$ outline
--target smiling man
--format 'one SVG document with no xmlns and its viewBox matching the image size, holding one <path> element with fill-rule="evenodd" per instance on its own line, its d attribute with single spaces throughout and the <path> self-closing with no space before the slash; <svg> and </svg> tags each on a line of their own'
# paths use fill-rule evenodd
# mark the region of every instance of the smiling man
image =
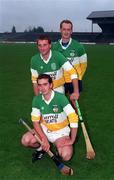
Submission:
<svg viewBox="0 0 114 180">
<path fill-rule="evenodd" d="M 76 71 L 78 76 L 79 93 L 80 92 L 82 91 L 82 80 L 86 70 L 87 66 L 87 55 L 84 48 L 82 44 L 75 40 L 71 38 L 73 30 L 73 25 L 71 21 L 69 20 L 63 20 L 60 24 L 61 39 L 56 42 L 57 43 L 53 43 L 53 49 L 58 51 L 62 53 L 71 64 L 72 64 Z M 65 71 L 64 75 L 66 83 L 65 84 L 65 91 L 66 95 L 67 93 L 71 94 L 73 91 L 73 87 L 71 81 L 71 79 L 68 73 L 66 72 Z"/>
<path fill-rule="evenodd" d="M 42 144 L 39 148 L 39 145 L 37 141 L 33 135 L 29 132 L 25 133 L 22 138 L 22 144 L 27 147 L 38 148 L 33 154 L 33 162 L 39 159 L 43 156 L 44 152 L 45 151 L 49 151 L 50 147 L 50 146 L 49 142 L 53 143 L 56 147 L 60 157 L 65 161 L 66 161 L 70 160 L 73 154 L 73 145 L 76 139 L 77 134 L 78 122 L 78 117 L 65 95 L 61 93 L 53 91 L 52 79 L 49 75 L 45 74 L 40 74 L 38 78 L 38 86 L 39 90 L 41 93 L 33 98 L 32 107 L 31 117 L 33 124 L 33 126 L 35 130 L 39 136 L 42 142 Z"/>
<path fill-rule="evenodd" d="M 53 50 L 51 50 L 51 41 L 48 36 L 44 35 L 41 35 L 37 41 L 37 43 L 38 53 L 34 56 L 32 57 L 31 62 L 31 77 L 33 86 L 34 94 L 37 95 L 39 93 L 37 81 L 39 75 L 43 73 L 48 74 L 52 77 L 53 82 L 53 86 L 54 90 L 59 92 L 64 93 L 64 85 L 65 81 L 64 77 L 64 73 L 68 73 L 71 79 L 71 81 L 73 85 L 73 91 L 71 95 L 71 99 L 74 100 L 79 98 L 78 81 L 76 72 L 72 65 L 66 59 L 60 52 Z"/>
</svg>

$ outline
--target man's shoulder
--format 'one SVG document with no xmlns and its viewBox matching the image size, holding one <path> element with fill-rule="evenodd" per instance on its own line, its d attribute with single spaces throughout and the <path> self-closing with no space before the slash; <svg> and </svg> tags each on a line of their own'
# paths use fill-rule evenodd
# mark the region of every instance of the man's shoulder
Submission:
<svg viewBox="0 0 114 180">
<path fill-rule="evenodd" d="M 78 41 L 74 39 L 72 39 L 72 46 L 74 46 L 77 50 L 82 51 L 84 51 L 84 47 L 83 44 Z"/>
<path fill-rule="evenodd" d="M 35 103 L 41 101 L 42 97 L 42 95 L 40 94 L 38 95 L 33 97 L 33 102 Z"/>
<path fill-rule="evenodd" d="M 34 55 L 33 55 L 31 59 L 31 61 L 36 61 L 36 58 L 37 60 L 40 56 L 40 54 L 38 53 Z"/>
<path fill-rule="evenodd" d="M 61 103 L 62 98 L 66 98 L 65 94 L 58 92 L 55 91 L 55 96 L 58 100 L 59 97 L 60 101 Z"/>
<path fill-rule="evenodd" d="M 65 94 L 57 92 L 55 92 L 55 100 L 57 104 L 63 106 L 63 107 L 69 103 L 69 102 L 66 96 L 65 95 Z"/>
<path fill-rule="evenodd" d="M 57 50 L 53 49 L 55 50 L 52 49 L 52 54 L 53 56 L 57 56 L 57 57 L 59 56 L 62 57 L 60 56 L 64 57 L 62 53 Z"/>
<path fill-rule="evenodd" d="M 59 40 L 52 43 L 55 47 L 56 46 L 60 44 L 60 38 Z"/>
<path fill-rule="evenodd" d="M 60 40 L 57 41 L 52 43 L 52 49 L 56 50 L 57 49 L 60 47 Z"/>
<path fill-rule="evenodd" d="M 78 46 L 82 45 L 81 44 L 78 40 L 74 39 L 72 39 L 72 43 Z"/>
<path fill-rule="evenodd" d="M 38 53 L 36 54 L 33 56 L 32 55 L 31 62 L 32 67 L 33 66 L 37 66 L 40 62 L 40 54 Z"/>
</svg>

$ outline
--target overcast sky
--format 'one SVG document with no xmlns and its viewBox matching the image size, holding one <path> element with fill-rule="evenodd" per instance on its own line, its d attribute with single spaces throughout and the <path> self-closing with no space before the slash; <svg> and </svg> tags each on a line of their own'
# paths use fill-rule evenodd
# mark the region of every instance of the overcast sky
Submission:
<svg viewBox="0 0 114 180">
<path fill-rule="evenodd" d="M 95 11 L 114 10 L 114 0 L 0 0 L 0 32 L 4 32 L 11 31 L 13 24 L 16 28 L 17 33 L 18 32 L 23 31 L 31 26 L 32 27 L 36 27 L 41 26 L 43 27 L 45 31 L 59 31 L 59 24 L 61 20 L 65 19 L 69 19 L 73 22 L 74 26 L 74 31 L 78 32 L 91 31 L 91 21 L 86 19 L 89 14 L 93 11 Z M 97 25 L 94 25 L 94 30 L 98 31 L 99 30 L 100 30 Z"/>
</svg>

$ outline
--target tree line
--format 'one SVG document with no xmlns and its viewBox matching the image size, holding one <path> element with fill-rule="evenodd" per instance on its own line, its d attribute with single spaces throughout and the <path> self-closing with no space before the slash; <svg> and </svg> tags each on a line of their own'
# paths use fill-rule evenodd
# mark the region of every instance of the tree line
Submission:
<svg viewBox="0 0 114 180">
<path fill-rule="evenodd" d="M 39 33 L 43 33 L 44 31 L 43 27 L 39 26 L 37 27 L 33 27 L 29 26 L 29 28 L 24 30 L 24 32 L 28 33 L 26 32 L 30 33 L 34 32 Z M 16 33 L 16 27 L 14 25 L 11 30 L 11 33 Z"/>
</svg>

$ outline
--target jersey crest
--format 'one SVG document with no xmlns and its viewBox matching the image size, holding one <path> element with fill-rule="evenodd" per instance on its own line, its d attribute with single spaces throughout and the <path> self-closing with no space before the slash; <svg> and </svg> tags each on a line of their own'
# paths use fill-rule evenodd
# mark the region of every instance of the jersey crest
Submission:
<svg viewBox="0 0 114 180">
<path fill-rule="evenodd" d="M 58 112 L 58 108 L 57 105 L 53 105 L 53 112 Z"/>
<path fill-rule="evenodd" d="M 70 53 L 71 58 L 72 57 L 76 56 L 76 54 L 75 50 L 71 50 Z"/>
<path fill-rule="evenodd" d="M 56 64 L 55 63 L 51 63 L 51 68 L 52 70 L 56 70 Z"/>
</svg>

